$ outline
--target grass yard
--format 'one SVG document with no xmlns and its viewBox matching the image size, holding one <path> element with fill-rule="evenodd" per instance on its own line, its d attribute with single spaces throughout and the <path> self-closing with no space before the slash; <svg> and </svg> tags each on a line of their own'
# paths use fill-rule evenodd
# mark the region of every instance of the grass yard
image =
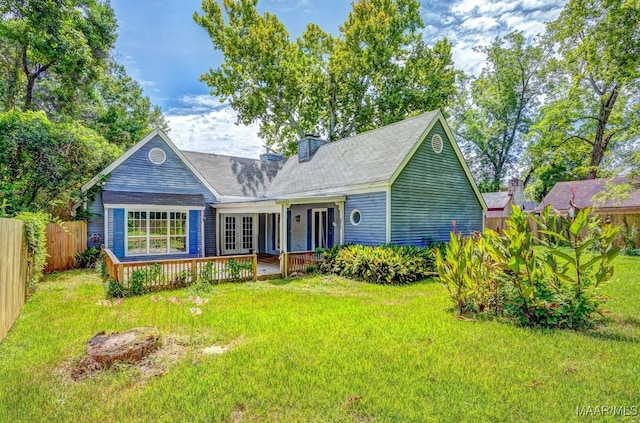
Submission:
<svg viewBox="0 0 640 423">
<path fill-rule="evenodd" d="M 398 287 L 381 286 L 328 277 L 215 286 L 205 297 L 210 301 L 200 306 L 203 314 L 195 316 L 195 333 L 191 338 L 191 304 L 176 305 L 163 300 L 156 305 L 149 295 L 125 300 L 120 306 L 108 308 L 95 305 L 105 295 L 97 274 L 75 271 L 48 276 L 27 304 L 7 338 L 0 345 L 0 422 L 88 422 L 261 421 L 447 422 L 522 421 L 555 422 L 585 421 L 576 413 L 577 407 L 626 407 L 627 421 L 640 421 L 640 258 L 617 258 L 616 277 L 605 290 L 613 298 L 607 306 L 612 312 L 597 328 L 585 332 L 532 330 L 497 321 L 474 322 L 457 320 L 451 313 L 445 289 L 433 281 Z M 184 354 L 174 362 L 159 357 L 156 366 L 167 368 L 163 376 L 144 378 L 142 371 L 123 366 L 77 382 L 70 379 L 67 368 L 85 352 L 86 342 L 97 330 L 116 331 L 152 325 L 176 338 Z M 203 355 L 204 348 L 216 345 L 230 348 L 223 354 Z M 173 295 L 186 301 L 189 290 L 160 293 L 165 299 Z M 605 416 L 605 420 L 617 420 L 621 417 Z"/>
</svg>

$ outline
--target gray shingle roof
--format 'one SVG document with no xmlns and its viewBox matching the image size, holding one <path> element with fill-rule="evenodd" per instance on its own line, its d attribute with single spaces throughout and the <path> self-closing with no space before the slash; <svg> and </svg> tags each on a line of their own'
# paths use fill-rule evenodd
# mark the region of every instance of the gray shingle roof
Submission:
<svg viewBox="0 0 640 423">
<path fill-rule="evenodd" d="M 346 187 L 379 182 L 389 181 L 399 167 L 436 116 L 438 111 L 433 111 L 386 126 L 321 146 L 309 161 L 300 163 L 295 156 L 289 159 L 277 175 L 266 193 L 268 197 L 288 196 L 300 193 Z"/>
<path fill-rule="evenodd" d="M 184 155 L 212 187 L 222 196 L 239 196 L 259 198 L 264 196 L 268 188 L 284 164 L 283 162 L 267 161 L 205 153 L 182 151 Z"/>
<path fill-rule="evenodd" d="M 104 204 L 133 204 L 156 205 L 168 205 L 195 206 L 204 207 L 205 203 L 203 194 L 181 194 L 159 193 L 132 192 L 128 191 L 105 191 L 102 191 L 102 199 Z"/>
<path fill-rule="evenodd" d="M 503 209 L 508 203 L 511 198 L 509 195 L 508 191 L 504 191 L 500 192 L 481 193 L 486 203 L 489 210 L 494 209 Z"/>
</svg>

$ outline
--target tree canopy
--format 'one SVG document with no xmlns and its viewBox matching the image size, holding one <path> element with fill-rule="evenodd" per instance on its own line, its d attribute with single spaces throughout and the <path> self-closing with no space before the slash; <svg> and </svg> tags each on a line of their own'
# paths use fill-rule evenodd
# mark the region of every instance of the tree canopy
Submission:
<svg viewBox="0 0 640 423">
<path fill-rule="evenodd" d="M 0 207 L 0 213 L 14 214 L 23 211 L 47 211 L 64 218 L 69 217 L 69 204 L 77 199 L 80 186 L 127 148 L 145 136 L 155 126 L 168 129 L 160 110 L 144 96 L 140 84 L 128 76 L 123 67 L 110 58 L 116 37 L 116 22 L 114 13 L 108 1 L 92 0 L 5 0 L 0 2 Z"/>
<path fill-rule="evenodd" d="M 49 121 L 43 112 L 21 111 L 14 109 L 8 112 L 0 112 L 0 202 L 3 212 L 10 215 L 24 210 L 52 212 L 56 215 L 69 216 L 71 201 L 79 187 L 86 181 L 87 175 L 94 175 L 121 154 L 121 150 L 93 131 L 77 123 L 54 123 Z"/>
<path fill-rule="evenodd" d="M 9 54 L 10 60 L 20 66 L 21 74 L 10 71 L 16 86 L 14 94 L 8 98 L 14 103 L 5 103 L 5 108 L 20 106 L 23 110 L 44 109 L 54 103 L 57 111 L 77 104 L 76 99 L 89 84 L 96 80 L 100 68 L 104 65 L 116 40 L 116 22 L 114 13 L 109 4 L 94 0 L 5 0 L 0 6 L 3 18 L 0 22 L 0 35 L 3 41 L 4 52 Z M 39 103 L 35 108 L 33 102 Z"/>
<path fill-rule="evenodd" d="M 513 172 L 525 145 L 524 139 L 537 112 L 544 77 L 541 68 L 549 52 L 540 43 L 528 45 L 522 33 L 516 32 L 494 40 L 489 46 L 476 48 L 486 54 L 486 62 L 479 77 L 461 76 L 459 99 L 454 108 L 454 117 L 453 124 L 482 191 L 498 191 L 509 171 Z"/>
<path fill-rule="evenodd" d="M 214 49 L 222 51 L 224 62 L 201 77 L 211 88 L 211 94 L 229 102 L 243 124 L 258 122 L 260 126 L 259 134 L 267 144 L 287 153 L 296 151 L 295 141 L 307 133 L 316 133 L 333 140 L 397 121 L 414 114 L 446 106 L 454 91 L 455 73 L 451 57 L 451 45 L 445 38 L 428 47 L 420 31 L 424 24 L 420 16 L 420 3 L 416 0 L 360 0 L 353 3 L 353 8 L 336 36 L 327 33 L 311 22 L 301 36 L 293 41 L 282 23 L 271 13 L 259 14 L 256 9 L 257 0 L 223 0 L 222 5 L 212 0 L 204 0 L 202 4 L 203 14 L 194 14 L 194 20 L 210 34 Z"/>
<path fill-rule="evenodd" d="M 633 144 L 637 143 L 640 130 L 640 9 L 627 0 L 570 0 L 556 20 L 548 24 L 547 41 L 557 49 L 558 57 L 547 62 L 547 71 L 551 79 L 539 117 L 531 132 L 532 142 L 527 154 L 530 158 L 528 177 L 539 187 L 553 186 L 558 180 L 590 178 L 616 173 L 615 163 L 623 155 L 634 157 Z M 562 166 L 566 171 L 549 172 L 549 167 Z"/>
</svg>

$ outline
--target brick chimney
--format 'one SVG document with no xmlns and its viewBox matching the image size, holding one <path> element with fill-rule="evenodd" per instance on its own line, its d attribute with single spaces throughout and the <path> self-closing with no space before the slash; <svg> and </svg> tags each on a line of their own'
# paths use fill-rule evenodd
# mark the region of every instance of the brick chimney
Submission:
<svg viewBox="0 0 640 423">
<path fill-rule="evenodd" d="M 524 190 L 523 181 L 516 178 L 514 178 L 509 181 L 508 190 L 508 194 L 512 199 L 513 204 L 522 207 L 524 202 Z"/>
</svg>

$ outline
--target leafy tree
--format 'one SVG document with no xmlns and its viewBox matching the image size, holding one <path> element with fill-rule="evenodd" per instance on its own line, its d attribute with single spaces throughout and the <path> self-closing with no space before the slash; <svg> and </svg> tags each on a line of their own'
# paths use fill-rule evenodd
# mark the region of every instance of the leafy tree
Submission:
<svg viewBox="0 0 640 423">
<path fill-rule="evenodd" d="M 496 38 L 489 46 L 476 48 L 487 55 L 486 64 L 478 77 L 463 75 L 459 81 L 460 97 L 454 108 L 454 127 L 465 149 L 480 188 L 485 191 L 497 191 L 505 177 L 517 162 L 525 143 L 524 138 L 539 106 L 538 98 L 543 80 L 541 69 L 549 51 L 539 44 L 528 44 L 521 32 L 515 32 L 500 38 Z"/>
<path fill-rule="evenodd" d="M 14 109 L 8 112 L 0 112 L 0 202 L 8 215 L 24 211 L 43 211 L 50 212 L 57 216 L 64 217 L 82 183 L 86 182 L 87 175 L 95 174 L 118 156 L 122 152 L 93 131 L 75 123 L 54 123 L 49 121 L 43 112 L 24 112 Z"/>
<path fill-rule="evenodd" d="M 640 98 L 638 94 L 640 78 L 640 8 L 626 0 L 570 0 L 558 18 L 547 25 L 550 42 L 556 45 L 559 59 L 550 61 L 549 73 L 554 77 L 547 94 L 548 101 L 541 111 L 541 118 L 533 128 L 535 138 L 534 149 L 551 153 L 537 155 L 532 168 L 550 163 L 549 159 L 561 154 L 574 157 L 577 151 L 585 158 L 574 173 L 587 174 L 589 178 L 596 178 L 603 170 L 607 156 L 620 143 L 633 143 L 639 134 L 640 120 Z"/>
<path fill-rule="evenodd" d="M 96 0 L 5 0 L 0 3 L 0 36 L 2 40 L 2 48 L 11 63 L 20 65 L 21 75 L 15 75 L 15 67 L 8 68 L 8 80 L 20 87 L 18 92 L 12 92 L 5 100 L 5 109 L 15 106 L 19 100 L 23 110 L 45 110 L 51 114 L 52 108 L 57 111 L 66 110 L 75 106 L 78 95 L 82 90 L 96 79 L 98 71 L 107 59 L 116 39 L 116 19 L 109 3 Z"/>
<path fill-rule="evenodd" d="M 454 73 L 449 42 L 445 39 L 430 47 L 425 44 L 419 31 L 423 24 L 419 14 L 420 5 L 417 0 L 360 0 L 353 3 L 353 9 L 340 29 L 339 35 L 333 36 L 323 31 L 316 24 L 309 24 L 305 32 L 293 42 L 283 24 L 271 13 L 258 14 L 256 8 L 257 0 L 224 0 L 221 5 L 212 0 L 204 0 L 202 4 L 203 14 L 194 14 L 195 21 L 208 31 L 215 49 L 222 52 L 224 61 L 219 68 L 211 70 L 200 78 L 212 88 L 210 93 L 229 103 L 238 113 L 238 120 L 244 124 L 260 122 L 260 135 L 268 145 L 274 145 L 286 153 L 295 152 L 295 140 L 309 132 L 315 132 L 333 140 L 397 121 L 416 113 L 445 106 L 454 92 Z"/>
<path fill-rule="evenodd" d="M 105 70 L 100 72 L 96 81 L 86 93 L 86 98 L 78 114 L 77 119 L 83 122 L 88 127 L 93 129 L 110 142 L 123 148 L 128 148 L 148 134 L 155 126 L 166 132 L 170 131 L 159 107 L 151 104 L 149 98 L 143 95 L 143 90 L 139 83 L 127 75 L 123 66 L 110 60 Z"/>
</svg>

